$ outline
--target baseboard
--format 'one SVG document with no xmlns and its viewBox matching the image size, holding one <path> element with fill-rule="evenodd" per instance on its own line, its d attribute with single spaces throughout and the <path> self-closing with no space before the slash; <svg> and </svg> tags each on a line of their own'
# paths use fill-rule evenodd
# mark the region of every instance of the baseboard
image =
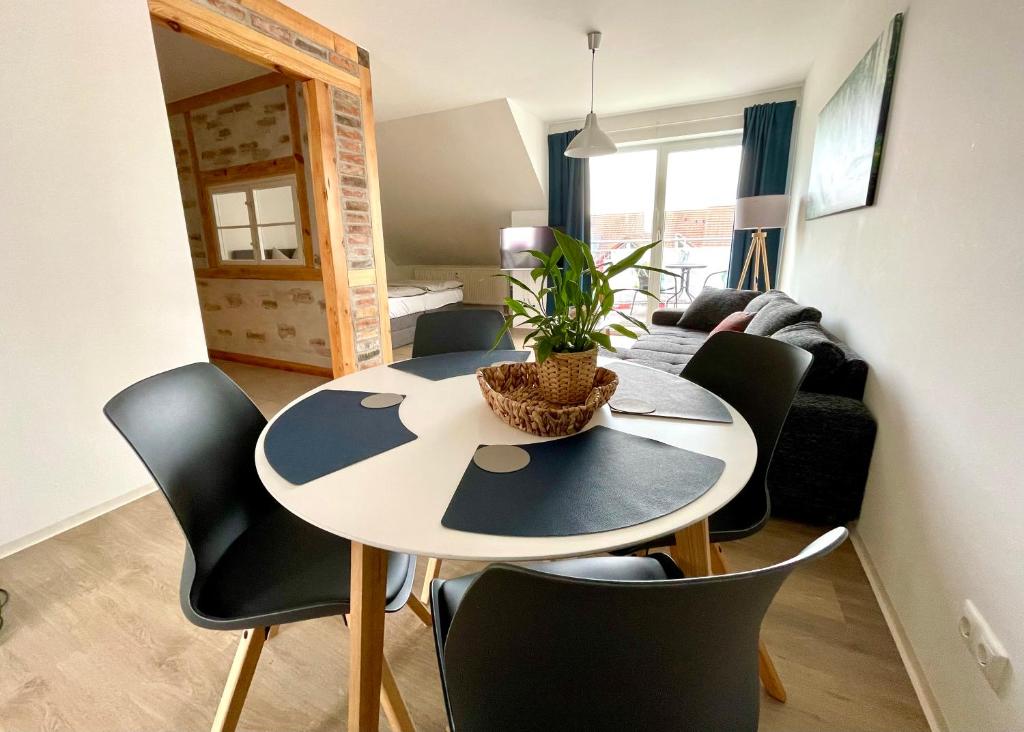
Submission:
<svg viewBox="0 0 1024 732">
<path fill-rule="evenodd" d="M 872 559 L 855 526 L 851 528 L 850 539 L 858 556 L 897 648 L 930 728 L 934 732 L 948 732 L 948 727 L 933 694 L 900 620 L 882 583 Z"/>
<path fill-rule="evenodd" d="M 268 368 L 274 368 L 287 371 L 329 378 L 333 378 L 333 370 L 329 367 L 319 366 L 246 354 L 209 349 L 208 354 L 210 359 L 224 360 Z"/>
<path fill-rule="evenodd" d="M 13 541 L 0 546 L 0 559 L 11 555 L 82 524 L 149 494 L 157 489 L 154 484 L 150 483 L 92 507 Z"/>
</svg>

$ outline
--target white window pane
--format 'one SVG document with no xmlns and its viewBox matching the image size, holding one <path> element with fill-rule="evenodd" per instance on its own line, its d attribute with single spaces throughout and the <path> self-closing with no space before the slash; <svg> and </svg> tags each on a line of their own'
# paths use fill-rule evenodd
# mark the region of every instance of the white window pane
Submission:
<svg viewBox="0 0 1024 732">
<path fill-rule="evenodd" d="M 222 261 L 254 261 L 255 255 L 250 228 L 241 228 L 239 229 L 218 229 L 218 235 L 220 240 L 221 254 Z"/>
<path fill-rule="evenodd" d="M 245 192 L 238 191 L 216 193 L 212 195 L 217 226 L 245 226 L 249 224 L 249 218 Z"/>
<path fill-rule="evenodd" d="M 262 224 L 291 223 L 295 222 L 297 218 L 295 208 L 293 190 L 290 185 L 267 188 L 258 188 L 253 191 L 256 208 L 257 223 Z"/>
<path fill-rule="evenodd" d="M 301 250 L 298 243 L 296 228 L 294 224 L 283 224 L 285 225 L 263 226 L 259 227 L 260 240 L 265 260 L 280 260 L 301 261 L 302 257 Z"/>
</svg>

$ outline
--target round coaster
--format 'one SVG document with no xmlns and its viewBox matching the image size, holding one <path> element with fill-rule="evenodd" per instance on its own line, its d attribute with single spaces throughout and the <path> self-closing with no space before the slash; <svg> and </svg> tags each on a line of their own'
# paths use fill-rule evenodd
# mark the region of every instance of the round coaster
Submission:
<svg viewBox="0 0 1024 732">
<path fill-rule="evenodd" d="M 528 452 L 520 447 L 509 445 L 490 445 L 479 448 L 476 452 L 473 459 L 476 465 L 483 470 L 494 473 L 508 473 L 517 471 L 526 467 L 530 461 L 530 456 Z"/>
<path fill-rule="evenodd" d="M 403 395 L 391 393 L 380 393 L 370 395 L 366 397 L 360 402 L 363 407 L 373 409 L 379 409 L 391 407 L 401 403 L 405 398 Z"/>
<path fill-rule="evenodd" d="M 620 399 L 614 399 L 609 402 L 609 406 L 613 411 L 630 414 L 650 414 L 656 411 L 656 407 L 650 403 L 639 399 L 631 398 L 624 398 Z"/>
</svg>

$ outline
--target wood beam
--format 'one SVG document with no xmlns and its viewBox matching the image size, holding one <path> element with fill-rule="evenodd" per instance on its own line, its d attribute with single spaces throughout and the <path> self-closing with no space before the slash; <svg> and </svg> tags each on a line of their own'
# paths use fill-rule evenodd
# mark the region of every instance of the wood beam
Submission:
<svg viewBox="0 0 1024 732">
<path fill-rule="evenodd" d="M 310 267 L 314 266 L 314 255 L 312 243 L 312 234 L 311 217 L 308 203 L 309 199 L 306 176 L 306 164 L 302 146 L 299 104 L 296 83 L 292 82 L 287 85 L 287 100 L 289 116 L 290 134 L 292 140 L 300 218 L 303 240 L 304 261 Z"/>
<path fill-rule="evenodd" d="M 222 50 L 296 79 L 319 79 L 354 93 L 359 94 L 359 77 L 307 54 L 292 46 L 263 34 L 239 22 L 202 7 L 191 0 L 149 0 L 149 8 L 152 16 L 173 31 L 181 32 Z M 285 25 L 289 21 L 281 16 L 280 8 L 276 8 L 279 18 Z"/>
<path fill-rule="evenodd" d="M 167 111 L 170 116 L 195 109 L 217 104 L 227 100 L 256 93 L 287 84 L 290 78 L 280 73 L 270 73 L 234 84 L 171 102 L 167 104 Z"/>
</svg>

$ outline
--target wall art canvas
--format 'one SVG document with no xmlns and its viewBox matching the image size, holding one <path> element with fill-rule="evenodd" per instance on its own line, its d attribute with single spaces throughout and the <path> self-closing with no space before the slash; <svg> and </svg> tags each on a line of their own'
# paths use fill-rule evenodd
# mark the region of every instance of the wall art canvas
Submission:
<svg viewBox="0 0 1024 732">
<path fill-rule="evenodd" d="M 820 113 L 815 135 L 806 212 L 806 218 L 811 219 L 870 205 L 874 202 L 904 14 L 897 14 Z"/>
</svg>

